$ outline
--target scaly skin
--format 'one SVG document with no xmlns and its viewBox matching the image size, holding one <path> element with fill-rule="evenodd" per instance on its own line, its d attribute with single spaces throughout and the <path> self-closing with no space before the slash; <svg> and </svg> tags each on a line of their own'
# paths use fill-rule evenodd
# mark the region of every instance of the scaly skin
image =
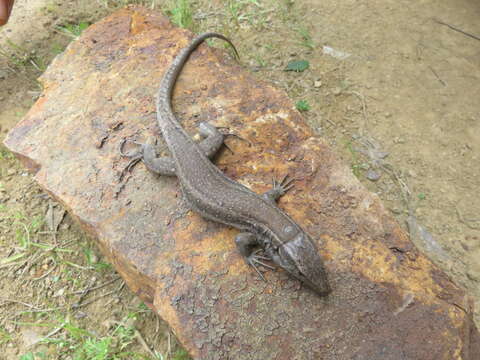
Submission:
<svg viewBox="0 0 480 360">
<path fill-rule="evenodd" d="M 290 188 L 289 181 L 274 184 L 274 188 L 261 197 L 242 185 L 225 176 L 209 159 L 222 144 L 223 136 L 212 126 L 202 122 L 200 130 L 207 138 L 201 145 L 193 141 L 184 130 L 174 115 L 171 105 L 172 92 L 177 78 L 189 56 L 207 38 L 219 38 L 226 41 L 236 50 L 231 41 L 222 35 L 214 33 L 204 33 L 193 40 L 190 45 L 183 49 L 174 60 L 161 81 L 157 99 L 157 115 L 158 123 L 171 154 L 171 158 L 156 158 L 153 148 L 149 145 L 142 145 L 141 157 L 149 169 L 157 173 L 177 176 L 185 199 L 191 208 L 205 218 L 238 228 L 242 231 L 236 238 L 237 246 L 248 262 L 262 276 L 254 264 L 268 265 L 261 262 L 265 257 L 259 256 L 254 249 L 259 247 L 276 264 L 317 292 L 321 296 L 328 295 L 330 289 L 322 261 L 310 237 L 284 212 L 274 202 Z"/>
</svg>

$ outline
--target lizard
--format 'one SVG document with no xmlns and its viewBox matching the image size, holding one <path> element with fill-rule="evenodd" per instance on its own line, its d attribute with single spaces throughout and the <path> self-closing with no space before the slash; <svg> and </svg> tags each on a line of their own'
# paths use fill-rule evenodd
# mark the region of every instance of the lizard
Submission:
<svg viewBox="0 0 480 360">
<path fill-rule="evenodd" d="M 286 176 L 280 181 L 273 180 L 273 187 L 262 195 L 258 195 L 245 186 L 229 178 L 210 161 L 223 144 L 225 135 L 212 125 L 205 122 L 199 123 L 199 133 L 204 139 L 198 144 L 187 134 L 174 114 L 171 101 L 173 89 L 177 79 L 184 65 L 193 51 L 208 38 L 218 38 L 227 42 L 233 49 L 238 59 L 238 53 L 232 42 L 225 36 L 210 31 L 195 37 L 188 46 L 180 51 L 164 74 L 159 87 L 156 103 L 157 118 L 158 124 L 171 156 L 167 157 L 157 157 L 153 144 L 134 142 L 141 147 L 134 153 L 126 153 L 122 150 L 126 139 L 120 144 L 120 154 L 132 159 L 127 168 L 131 171 L 131 165 L 141 160 L 150 171 L 157 174 L 177 177 L 186 203 L 192 210 L 198 213 L 204 218 L 237 228 L 241 231 L 235 238 L 237 248 L 248 264 L 264 279 L 257 265 L 273 268 L 261 260 L 269 260 L 303 283 L 320 296 L 326 296 L 331 290 L 323 263 L 311 237 L 289 216 L 277 206 L 276 201 L 292 187 L 293 180 Z"/>
</svg>

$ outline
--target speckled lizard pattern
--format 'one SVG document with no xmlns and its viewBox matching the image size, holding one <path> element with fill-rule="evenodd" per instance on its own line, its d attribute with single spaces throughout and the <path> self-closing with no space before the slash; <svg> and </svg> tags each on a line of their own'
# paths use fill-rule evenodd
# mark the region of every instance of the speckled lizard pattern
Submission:
<svg viewBox="0 0 480 360">
<path fill-rule="evenodd" d="M 283 211 L 276 204 L 276 200 L 291 187 L 291 181 L 285 179 L 280 182 L 275 181 L 272 189 L 261 196 L 253 192 L 241 184 L 232 180 L 223 174 L 210 160 L 223 144 L 224 136 L 218 129 L 207 123 L 200 123 L 199 133 L 206 138 L 200 143 L 195 143 L 184 130 L 173 113 L 171 103 L 172 92 L 177 78 L 189 56 L 206 38 L 219 38 L 229 43 L 238 57 L 237 51 L 229 39 L 218 33 L 205 33 L 196 37 L 189 46 L 181 50 L 166 72 L 161 82 L 156 103 L 158 124 L 172 156 L 158 158 L 152 145 L 141 143 L 141 151 L 133 158 L 137 160 L 141 158 L 149 170 L 162 175 L 177 176 L 186 201 L 191 208 L 205 218 L 241 229 L 235 240 L 239 250 L 249 264 L 263 277 L 257 267 L 258 264 L 271 268 L 261 260 L 270 260 L 304 283 L 321 296 L 328 295 L 330 289 L 323 263 L 311 238 Z M 259 255 L 259 250 L 263 250 L 263 255 Z"/>
</svg>

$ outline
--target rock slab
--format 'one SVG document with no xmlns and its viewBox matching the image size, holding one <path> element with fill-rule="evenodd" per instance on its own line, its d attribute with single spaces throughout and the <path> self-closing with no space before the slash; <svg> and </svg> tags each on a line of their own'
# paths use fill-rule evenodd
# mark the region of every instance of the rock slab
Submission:
<svg viewBox="0 0 480 360">
<path fill-rule="evenodd" d="M 22 121 L 10 133 L 4 143 L 35 175 L 39 184 L 62 204 L 97 241 L 99 246 L 135 293 L 169 323 L 180 340 L 195 359 L 333 359 L 425 360 L 480 359 L 479 336 L 471 318 L 471 302 L 464 292 L 414 247 L 406 234 L 386 211 L 376 196 L 368 192 L 324 142 L 314 135 L 283 92 L 256 79 L 222 51 L 202 45 L 190 58 L 174 92 L 175 109 L 186 130 L 195 135 L 200 120 L 226 127 L 248 141 L 232 138 L 227 140 L 234 153 L 223 151 L 214 161 L 227 175 L 258 192 L 268 190 L 273 175 L 289 174 L 297 179 L 295 188 L 280 200 L 280 205 L 318 241 L 318 248 L 325 261 L 333 291 L 328 298 L 320 298 L 281 271 L 265 273 L 268 282 L 262 282 L 251 268 L 247 267 L 237 251 L 233 239 L 237 230 L 204 220 L 194 213 L 183 211 L 177 179 L 152 175 L 141 164 L 122 178 L 122 171 L 128 160 L 119 156 L 118 147 L 123 138 L 139 140 L 160 136 L 156 121 L 154 99 L 162 75 L 175 56 L 194 37 L 190 32 L 173 27 L 160 13 L 139 7 L 128 7 L 91 26 L 55 60 L 41 78 L 44 88 L 43 94 Z"/>
</svg>

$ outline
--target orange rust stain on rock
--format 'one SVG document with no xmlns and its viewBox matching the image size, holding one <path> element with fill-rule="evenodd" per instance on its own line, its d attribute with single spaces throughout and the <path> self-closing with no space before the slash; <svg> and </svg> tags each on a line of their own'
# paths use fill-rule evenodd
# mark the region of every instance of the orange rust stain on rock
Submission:
<svg viewBox="0 0 480 360">
<path fill-rule="evenodd" d="M 190 213 L 188 217 L 176 222 L 174 231 L 172 233 L 175 239 L 179 239 L 175 243 L 175 253 L 180 261 L 190 265 L 199 273 L 207 273 L 208 271 L 218 269 L 220 263 L 224 262 L 224 256 L 229 254 L 234 251 L 237 251 L 234 242 L 234 238 L 237 231 L 232 228 L 207 222 L 198 215 Z M 193 252 L 196 256 L 191 256 Z"/>
<path fill-rule="evenodd" d="M 135 35 L 144 31 L 151 28 L 151 26 L 147 23 L 146 22 L 146 17 L 142 14 L 138 12 L 133 12 L 132 17 L 131 15 L 130 32 L 134 35 Z"/>
</svg>

